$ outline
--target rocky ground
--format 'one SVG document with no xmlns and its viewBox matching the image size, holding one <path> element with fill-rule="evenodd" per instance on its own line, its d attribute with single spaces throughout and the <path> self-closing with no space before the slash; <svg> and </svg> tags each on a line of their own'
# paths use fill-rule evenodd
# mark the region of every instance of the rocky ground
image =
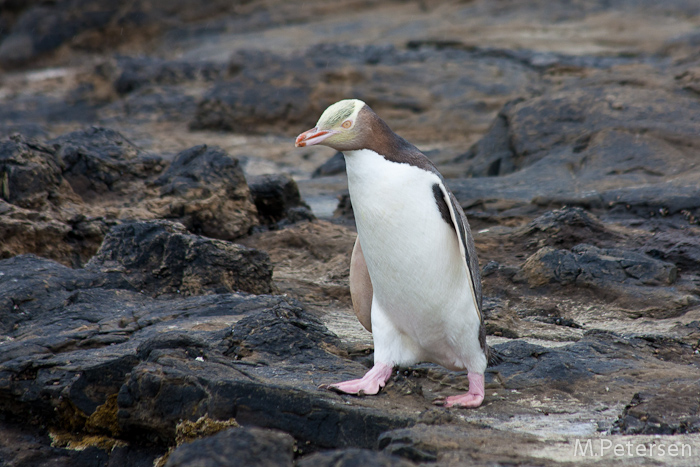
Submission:
<svg viewBox="0 0 700 467">
<path fill-rule="evenodd" d="M 700 464 L 700 7 L 695 0 L 392 2 L 359 1 L 129 2 L 94 0 L 0 2 L 0 466 L 439 465 L 696 465 Z M 488 339 L 501 361 L 487 370 L 486 402 L 477 410 L 444 409 L 431 404 L 435 398 L 466 391 L 467 377 L 427 363 L 400 369 L 377 397 L 357 398 L 318 389 L 318 385 L 361 375 L 372 362 L 372 339 L 352 315 L 348 284 L 349 255 L 356 237 L 342 159 L 326 148 L 294 149 L 293 136 L 312 126 L 326 105 L 347 96 L 364 99 L 400 134 L 415 143 L 436 163 L 470 218 L 483 275 Z"/>
</svg>

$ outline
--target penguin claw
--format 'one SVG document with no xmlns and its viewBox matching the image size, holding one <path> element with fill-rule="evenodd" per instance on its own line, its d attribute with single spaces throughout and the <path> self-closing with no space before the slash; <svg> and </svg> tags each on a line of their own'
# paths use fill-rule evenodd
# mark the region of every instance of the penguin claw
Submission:
<svg viewBox="0 0 700 467">
<path fill-rule="evenodd" d="M 323 384 L 319 386 L 319 389 L 329 390 L 338 394 L 345 394 L 362 395 L 365 393 L 361 392 L 356 393 L 354 392 L 344 391 L 335 384 Z M 354 381 L 347 381 L 344 383 L 349 383 Z M 353 380 L 356 381 L 360 381 L 358 380 Z M 341 383 L 336 383 L 339 384 L 343 384 Z"/>
</svg>

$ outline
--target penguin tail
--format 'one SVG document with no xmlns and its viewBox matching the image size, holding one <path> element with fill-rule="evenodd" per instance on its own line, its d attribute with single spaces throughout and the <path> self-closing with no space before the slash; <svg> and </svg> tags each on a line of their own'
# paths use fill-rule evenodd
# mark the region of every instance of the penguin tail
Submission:
<svg viewBox="0 0 700 467">
<path fill-rule="evenodd" d="M 486 352 L 487 360 L 487 367 L 491 367 L 496 366 L 504 362 L 503 355 L 491 347 L 488 347 Z"/>
</svg>

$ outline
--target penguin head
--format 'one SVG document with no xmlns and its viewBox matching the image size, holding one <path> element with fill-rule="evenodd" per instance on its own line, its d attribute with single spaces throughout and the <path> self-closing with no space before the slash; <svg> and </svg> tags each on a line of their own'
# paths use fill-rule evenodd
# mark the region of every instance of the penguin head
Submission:
<svg viewBox="0 0 700 467">
<path fill-rule="evenodd" d="M 315 127 L 300 134 L 296 139 L 295 147 L 302 147 L 314 145 L 324 145 L 340 151 L 347 150 L 359 149 L 362 141 L 370 129 L 366 125 L 361 112 L 364 108 L 370 109 L 363 101 L 355 99 L 347 99 L 334 103 L 325 110 L 319 119 Z"/>
</svg>

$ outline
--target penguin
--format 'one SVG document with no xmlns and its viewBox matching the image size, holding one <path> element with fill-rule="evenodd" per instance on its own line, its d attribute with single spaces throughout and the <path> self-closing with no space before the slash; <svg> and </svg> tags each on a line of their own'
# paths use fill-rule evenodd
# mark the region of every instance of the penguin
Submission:
<svg viewBox="0 0 700 467">
<path fill-rule="evenodd" d="M 340 393 L 363 395 L 377 394 L 390 378 L 395 367 L 403 367 L 422 362 L 432 362 L 451 370 L 468 372 L 469 390 L 466 394 L 447 397 L 434 402 L 449 407 L 479 407 L 484 400 L 484 374 L 489 356 L 482 313 L 482 294 L 479 268 L 472 235 L 464 212 L 433 163 L 413 145 L 398 135 L 362 100 L 350 99 L 337 102 L 324 111 L 315 127 L 296 137 L 296 147 L 324 145 L 342 152 L 346 162 L 349 193 L 355 216 L 358 235 L 351 255 L 350 286 L 353 308 L 361 324 L 372 333 L 374 345 L 374 366 L 360 379 L 332 384 L 325 386 Z"/>
</svg>

